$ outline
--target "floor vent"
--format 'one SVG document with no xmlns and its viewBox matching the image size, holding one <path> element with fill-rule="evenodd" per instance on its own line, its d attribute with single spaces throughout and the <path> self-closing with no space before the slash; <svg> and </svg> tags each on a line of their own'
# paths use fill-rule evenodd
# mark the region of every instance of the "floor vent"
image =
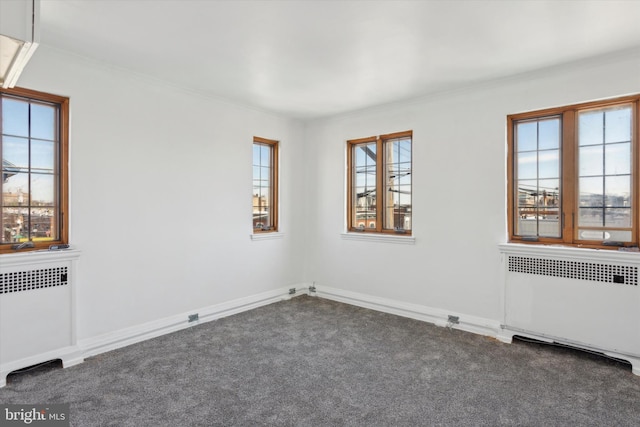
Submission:
<svg viewBox="0 0 640 427">
<path fill-rule="evenodd" d="M 68 267 L 56 267 L 34 270 L 29 270 L 4 273 L 0 274 L 0 294 L 4 294 L 31 290 L 66 285 L 68 282 Z"/>
<path fill-rule="evenodd" d="M 514 272 L 566 278 L 595 281 L 609 283 L 617 283 L 638 286 L 638 267 L 632 266 L 575 261 L 549 259 L 524 256 L 518 256 L 508 255 L 508 272 Z"/>
</svg>

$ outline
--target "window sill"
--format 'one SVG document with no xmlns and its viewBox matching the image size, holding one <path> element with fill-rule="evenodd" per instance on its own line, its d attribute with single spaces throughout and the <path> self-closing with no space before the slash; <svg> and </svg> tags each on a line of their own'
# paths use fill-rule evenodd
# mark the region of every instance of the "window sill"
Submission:
<svg viewBox="0 0 640 427">
<path fill-rule="evenodd" d="M 364 241 L 381 243 L 402 244 L 415 245 L 415 237 L 413 236 L 392 235 L 388 234 L 372 234 L 370 233 L 349 232 L 341 234 L 341 238 L 345 240 Z"/>
<path fill-rule="evenodd" d="M 590 248 L 581 248 L 557 245 L 533 245 L 517 243 L 502 243 L 497 246 L 502 254 L 518 255 L 541 256 L 551 258 L 559 258 L 573 260 L 583 260 L 587 259 L 605 262 L 623 262 L 636 263 L 640 264 L 640 252 L 630 252 L 614 250 Z"/>
<path fill-rule="evenodd" d="M 3 267 L 15 266 L 27 264 L 31 264 L 46 263 L 54 261 L 66 261 L 77 260 L 82 252 L 76 249 L 68 249 L 52 251 L 45 249 L 43 250 L 39 250 L 23 252 L 9 253 L 0 255 Z"/>
<path fill-rule="evenodd" d="M 254 241 L 271 240 L 280 239 L 284 238 L 284 233 L 280 232 L 265 232 L 261 233 L 255 233 L 250 235 L 251 240 Z"/>
</svg>

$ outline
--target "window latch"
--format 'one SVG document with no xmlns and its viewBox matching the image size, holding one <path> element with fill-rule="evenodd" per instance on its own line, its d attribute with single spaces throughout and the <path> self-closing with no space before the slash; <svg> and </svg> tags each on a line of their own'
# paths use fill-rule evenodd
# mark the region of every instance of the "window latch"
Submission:
<svg viewBox="0 0 640 427">
<path fill-rule="evenodd" d="M 18 250 L 26 248 L 34 248 L 35 246 L 35 244 L 31 241 L 25 241 L 25 242 L 18 244 L 13 245 L 12 248 L 14 250 Z"/>
</svg>

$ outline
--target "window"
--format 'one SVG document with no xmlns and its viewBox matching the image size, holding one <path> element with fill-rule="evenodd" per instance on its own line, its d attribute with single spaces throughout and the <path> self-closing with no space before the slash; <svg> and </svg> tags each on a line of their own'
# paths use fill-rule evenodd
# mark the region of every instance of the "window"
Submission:
<svg viewBox="0 0 640 427">
<path fill-rule="evenodd" d="M 636 246 L 638 242 L 639 190 L 637 182 L 640 175 L 638 168 L 638 132 L 640 95 L 578 105 L 508 116 L 509 233 L 511 241 L 527 242 L 558 243 L 588 247 L 625 246 Z"/>
<path fill-rule="evenodd" d="M 53 244 L 64 244 L 68 242 L 67 208 L 68 204 L 68 98 L 18 88 L 14 89 L 0 89 L 0 156 L 2 160 L 2 178 L 0 182 L 1 203 L 0 230 L 0 253 L 6 253 L 25 248 L 41 249 Z"/>
<path fill-rule="evenodd" d="M 278 193 L 278 143 L 277 141 L 254 137 L 253 144 L 253 227 L 254 233 L 278 231 L 278 213 L 277 209 L 278 203 L 277 197 Z"/>
<path fill-rule="evenodd" d="M 365 232 L 411 234 L 412 224 L 412 130 L 386 135 L 347 141 L 347 159 L 349 179 L 347 213 L 349 231 Z"/>
</svg>

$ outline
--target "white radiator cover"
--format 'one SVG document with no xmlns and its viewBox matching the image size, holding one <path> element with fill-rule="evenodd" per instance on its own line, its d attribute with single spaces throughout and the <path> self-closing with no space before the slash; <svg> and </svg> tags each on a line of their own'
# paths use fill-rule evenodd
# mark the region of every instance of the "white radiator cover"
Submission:
<svg viewBox="0 0 640 427">
<path fill-rule="evenodd" d="M 634 373 L 640 375 L 640 289 L 637 278 L 640 261 L 640 253 L 530 245 L 505 244 L 500 246 L 504 270 L 504 307 L 503 336 L 526 335 L 594 350 L 627 360 L 632 363 Z"/>
<path fill-rule="evenodd" d="M 75 266 L 80 251 L 67 250 L 58 252 L 40 251 L 6 255 L 2 255 L 0 267 L 0 387 L 6 385 L 6 376 L 12 371 L 54 359 L 61 359 L 66 367 L 82 362 L 82 357 L 77 346 L 75 310 Z"/>
</svg>

